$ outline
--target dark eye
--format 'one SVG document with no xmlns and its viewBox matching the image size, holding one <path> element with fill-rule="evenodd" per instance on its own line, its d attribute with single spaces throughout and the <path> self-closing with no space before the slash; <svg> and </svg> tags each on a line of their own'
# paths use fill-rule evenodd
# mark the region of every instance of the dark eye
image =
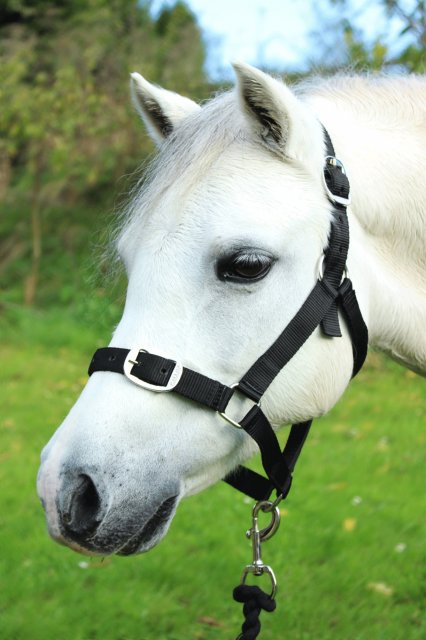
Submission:
<svg viewBox="0 0 426 640">
<path fill-rule="evenodd" d="M 263 251 L 245 249 L 219 259 L 217 263 L 217 274 L 220 279 L 229 281 L 240 282 L 251 282 L 260 280 L 267 275 L 270 270 L 273 263 L 273 258 L 270 254 Z"/>
</svg>

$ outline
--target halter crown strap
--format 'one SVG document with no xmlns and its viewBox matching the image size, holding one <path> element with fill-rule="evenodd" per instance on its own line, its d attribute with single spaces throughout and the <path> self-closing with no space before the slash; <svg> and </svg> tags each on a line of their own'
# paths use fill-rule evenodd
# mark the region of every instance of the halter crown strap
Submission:
<svg viewBox="0 0 426 640">
<path fill-rule="evenodd" d="M 345 270 L 349 245 L 349 228 L 346 209 L 350 201 L 350 185 L 342 163 L 336 159 L 334 147 L 327 130 L 323 127 L 327 155 L 323 172 L 325 185 L 327 195 L 334 208 L 328 248 L 325 259 L 324 279 L 335 288 L 339 287 Z M 340 337 L 341 333 L 338 318 L 337 305 L 335 302 L 321 321 L 321 327 L 325 335 L 332 337 Z"/>
<path fill-rule="evenodd" d="M 98 371 L 108 371 L 123 374 L 138 386 L 156 392 L 171 391 L 214 410 L 234 426 L 244 429 L 258 444 L 267 478 L 240 465 L 224 479 L 227 483 L 257 500 L 268 499 L 274 488 L 281 499 L 287 495 L 291 485 L 293 470 L 309 431 L 312 420 L 293 425 L 283 451 L 281 451 L 275 432 L 260 406 L 261 398 L 276 376 L 297 352 L 317 327 L 321 326 L 324 335 L 329 338 L 341 336 L 338 314 L 340 308 L 346 321 L 351 339 L 354 359 L 353 376 L 359 371 L 366 357 L 368 341 L 368 331 L 363 319 L 351 281 L 344 275 L 349 244 L 349 228 L 346 211 L 349 201 L 349 182 L 341 162 L 335 158 L 333 145 L 328 134 L 324 128 L 327 154 L 324 169 L 324 184 L 326 193 L 333 206 L 333 215 L 328 246 L 324 253 L 323 273 L 301 307 L 272 345 L 258 359 L 234 386 L 228 386 L 183 366 L 177 361 L 136 348 L 131 350 L 113 347 L 101 348 L 96 351 L 89 366 L 89 376 Z M 236 421 L 225 413 L 231 397 L 238 391 L 256 403 L 242 419 Z"/>
</svg>

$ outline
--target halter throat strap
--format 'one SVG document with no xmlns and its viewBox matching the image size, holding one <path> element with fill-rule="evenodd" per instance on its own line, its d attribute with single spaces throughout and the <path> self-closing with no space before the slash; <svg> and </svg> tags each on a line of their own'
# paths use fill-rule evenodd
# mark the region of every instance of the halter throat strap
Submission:
<svg viewBox="0 0 426 640">
<path fill-rule="evenodd" d="M 260 407 L 260 400 L 274 379 L 306 341 L 318 326 L 326 339 L 341 337 L 338 310 L 342 311 L 351 338 L 354 362 L 352 377 L 360 370 L 367 354 L 368 334 L 351 281 L 344 275 L 349 245 L 349 227 L 347 217 L 347 208 L 349 204 L 349 182 L 341 162 L 336 158 L 329 134 L 323 129 L 327 153 L 324 168 L 324 184 L 326 193 L 333 206 L 333 214 L 328 246 L 324 253 L 323 272 L 302 306 L 275 341 L 258 359 L 235 385 L 229 386 L 188 368 L 173 360 L 137 348 L 132 350 L 113 347 L 101 348 L 96 351 L 89 366 L 89 375 L 99 371 L 110 371 L 124 375 L 135 384 L 153 392 L 169 391 L 214 410 L 234 426 L 242 429 L 255 440 L 259 447 L 266 477 L 240 465 L 224 479 L 228 484 L 257 500 L 267 500 L 274 489 L 280 499 L 286 496 L 291 486 L 293 470 L 309 431 L 312 420 L 293 425 L 283 452 L 272 426 Z M 256 403 L 242 419 L 234 419 L 225 413 L 230 400 L 238 391 Z"/>
</svg>

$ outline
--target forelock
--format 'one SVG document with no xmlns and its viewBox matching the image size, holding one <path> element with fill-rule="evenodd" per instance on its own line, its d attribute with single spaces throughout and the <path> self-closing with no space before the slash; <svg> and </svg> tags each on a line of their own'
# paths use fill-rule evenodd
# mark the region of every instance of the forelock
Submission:
<svg viewBox="0 0 426 640">
<path fill-rule="evenodd" d="M 239 140 L 242 144 L 252 138 L 251 132 L 239 108 L 234 91 L 230 91 L 218 95 L 204 104 L 202 109 L 195 112 L 183 120 L 163 143 L 159 152 L 150 163 L 132 193 L 129 203 L 120 214 L 115 234 L 115 244 L 126 243 L 128 239 L 133 238 L 137 235 L 141 225 L 141 218 L 148 216 L 153 212 L 160 198 L 173 185 L 178 187 L 182 194 L 189 192 L 217 159 L 232 143 Z"/>
</svg>

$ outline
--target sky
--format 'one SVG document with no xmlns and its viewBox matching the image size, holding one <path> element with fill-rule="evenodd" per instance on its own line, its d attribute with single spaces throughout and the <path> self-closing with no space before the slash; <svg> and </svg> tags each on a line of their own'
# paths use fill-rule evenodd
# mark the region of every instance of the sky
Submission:
<svg viewBox="0 0 426 640">
<path fill-rule="evenodd" d="M 328 0 L 185 0 L 194 12 L 202 29 L 208 50 L 206 70 L 212 79 L 222 79 L 232 75 L 230 62 L 238 60 L 268 68 L 285 68 L 289 70 L 304 70 L 312 66 L 318 52 L 318 43 L 312 34 L 320 28 L 320 16 L 326 16 L 331 21 L 342 17 L 342 7 L 333 8 Z M 352 17 L 358 15 L 356 22 L 368 39 L 372 40 L 379 35 L 390 38 L 399 26 L 395 20 L 389 34 L 389 24 L 378 2 L 370 0 L 351 0 L 349 12 Z M 173 0 L 154 0 L 152 8 L 154 14 L 161 6 L 173 4 Z M 328 36 L 331 44 L 333 36 L 332 32 Z"/>
</svg>

